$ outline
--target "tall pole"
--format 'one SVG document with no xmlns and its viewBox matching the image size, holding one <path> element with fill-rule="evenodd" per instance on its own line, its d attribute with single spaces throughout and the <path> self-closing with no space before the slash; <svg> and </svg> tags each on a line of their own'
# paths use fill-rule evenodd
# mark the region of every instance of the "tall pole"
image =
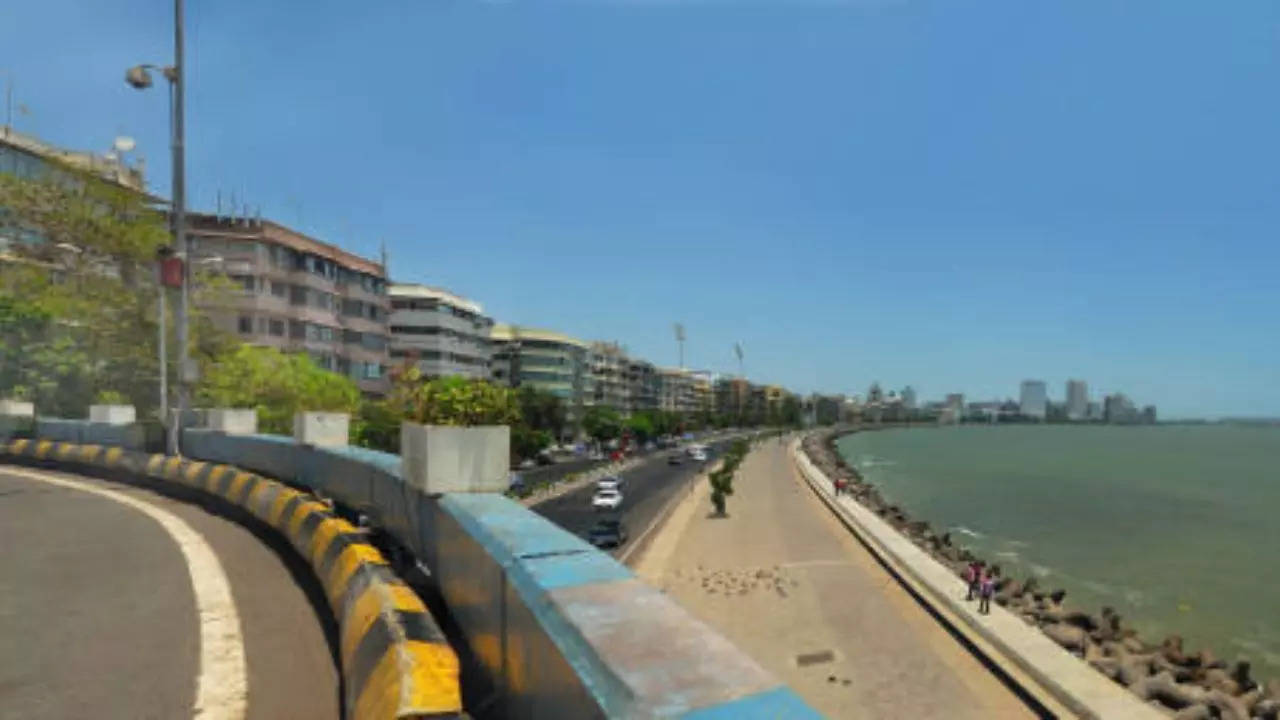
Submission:
<svg viewBox="0 0 1280 720">
<path fill-rule="evenodd" d="M 175 46 L 172 85 L 174 95 L 173 104 L 173 177 L 172 200 L 174 216 L 174 249 L 181 261 L 182 280 L 178 305 L 175 316 L 178 371 L 177 417 L 170 421 L 169 454 L 177 454 L 179 450 L 179 428 L 190 403 L 190 389 L 191 371 L 189 355 L 189 335 L 188 318 L 189 304 L 190 262 L 185 231 L 185 181 L 184 116 L 185 74 L 184 49 L 184 0 L 174 0 L 174 36 Z"/>
<path fill-rule="evenodd" d="M 168 391 L 166 337 L 166 289 L 163 283 L 163 278 L 158 278 L 158 344 L 159 366 L 159 412 L 162 422 L 168 422 Z M 163 272 L 158 262 L 157 267 L 158 276 Z"/>
</svg>

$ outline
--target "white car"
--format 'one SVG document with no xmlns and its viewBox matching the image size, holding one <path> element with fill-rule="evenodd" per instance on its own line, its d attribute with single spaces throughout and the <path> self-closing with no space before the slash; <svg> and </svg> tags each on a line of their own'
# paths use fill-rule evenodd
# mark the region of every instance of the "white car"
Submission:
<svg viewBox="0 0 1280 720">
<path fill-rule="evenodd" d="M 701 449 L 691 453 L 691 459 L 696 462 L 707 462 L 707 456 Z"/>
<path fill-rule="evenodd" d="M 620 491 L 620 487 L 615 478 L 603 478 L 597 481 L 597 492 L 608 491 L 613 491 L 615 492 Z"/>
<path fill-rule="evenodd" d="M 625 485 L 625 481 L 623 477 L 619 475 L 611 475 L 600 478 L 597 482 L 597 487 L 603 487 L 607 484 L 615 489 L 620 489 Z"/>
<path fill-rule="evenodd" d="M 592 500 L 592 505 L 595 510 L 616 510 L 621 504 L 623 499 L 621 493 L 615 489 L 601 489 L 595 495 Z"/>
</svg>

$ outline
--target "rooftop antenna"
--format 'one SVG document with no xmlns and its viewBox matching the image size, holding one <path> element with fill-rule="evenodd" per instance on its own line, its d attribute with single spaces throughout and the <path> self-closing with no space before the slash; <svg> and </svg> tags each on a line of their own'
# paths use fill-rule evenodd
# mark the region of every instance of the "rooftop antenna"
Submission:
<svg viewBox="0 0 1280 720">
<path fill-rule="evenodd" d="M 222 192 L 220 188 L 216 192 L 215 221 L 220 223 L 222 214 Z"/>
<path fill-rule="evenodd" d="M 390 275 L 388 267 L 388 255 L 385 240 L 380 240 L 380 258 L 383 271 L 385 277 L 389 278 Z"/>
<path fill-rule="evenodd" d="M 744 378 L 745 376 L 743 370 L 743 359 L 744 353 L 741 345 L 739 342 L 735 342 L 734 347 L 734 351 L 738 361 L 739 369 L 739 376 Z"/>
<path fill-rule="evenodd" d="M 684 367 L 684 343 L 686 339 L 685 330 L 684 326 L 678 322 L 673 325 L 675 338 L 678 344 L 679 350 L 679 363 L 678 368 L 683 369 Z"/>
</svg>

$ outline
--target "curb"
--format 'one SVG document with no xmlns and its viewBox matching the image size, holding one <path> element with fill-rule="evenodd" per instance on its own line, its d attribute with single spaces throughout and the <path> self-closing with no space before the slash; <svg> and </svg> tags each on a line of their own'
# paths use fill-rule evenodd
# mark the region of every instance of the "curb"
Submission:
<svg viewBox="0 0 1280 720">
<path fill-rule="evenodd" d="M 867 509 L 857 506 L 867 517 L 864 521 L 857 518 L 854 511 L 841 505 L 813 475 L 826 479 L 825 475 L 809 461 L 797 440 L 792 440 L 788 450 L 799 474 L 814 493 L 895 578 L 934 615 L 1023 693 L 1056 717 L 1107 718 L 1119 717 L 1157 720 L 1165 716 L 1066 651 L 1036 629 L 1026 625 L 1001 607 L 993 605 L 992 615 L 1011 619 L 1017 631 L 998 632 L 971 617 L 972 612 L 957 599 L 963 589 L 960 579 Z M 954 582 L 956 592 L 950 592 L 925 574 L 930 562 Z M 877 520 L 887 529 L 876 530 L 868 526 Z M 918 559 L 903 557 L 913 551 L 920 554 Z"/>
<path fill-rule="evenodd" d="M 181 485 L 218 497 L 244 510 L 278 531 L 310 565 L 325 593 L 339 629 L 341 670 L 345 686 L 344 717 L 353 720 L 463 717 L 458 658 L 420 598 L 396 576 L 381 553 L 367 541 L 363 531 L 333 513 L 329 506 L 310 494 L 231 466 L 135 452 L 120 448 L 39 440 L 20 439 L 0 444 L 0 458 L 11 457 L 121 471 Z"/>
</svg>

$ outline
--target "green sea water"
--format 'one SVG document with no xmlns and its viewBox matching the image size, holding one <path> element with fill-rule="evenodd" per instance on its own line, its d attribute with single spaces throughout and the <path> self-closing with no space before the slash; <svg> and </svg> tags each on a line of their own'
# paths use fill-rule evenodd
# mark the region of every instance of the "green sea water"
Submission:
<svg viewBox="0 0 1280 720">
<path fill-rule="evenodd" d="M 1225 659 L 1249 658 L 1259 678 L 1280 677 L 1280 428 L 1215 425 L 1122 427 L 1110 426 L 1013 426 L 963 426 L 859 432 L 838 440 L 839 451 L 888 499 L 938 529 L 951 529 L 954 541 L 1022 576 L 1034 574 L 1049 588 L 1065 588 L 1070 606 L 1092 611 L 1110 604 L 1150 642 L 1181 633 L 1190 648 L 1208 647 Z"/>
</svg>

